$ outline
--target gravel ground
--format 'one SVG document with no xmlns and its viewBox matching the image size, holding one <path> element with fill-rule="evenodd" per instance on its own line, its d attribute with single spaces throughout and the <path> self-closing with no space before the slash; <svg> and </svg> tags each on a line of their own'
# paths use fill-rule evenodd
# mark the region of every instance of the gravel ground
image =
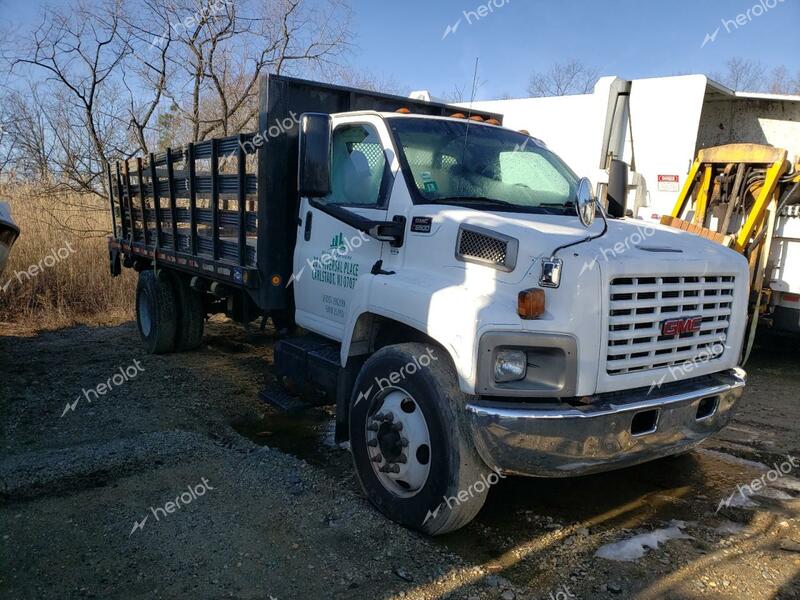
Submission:
<svg viewBox="0 0 800 600">
<path fill-rule="evenodd" d="M 228 322 L 213 320 L 201 351 L 161 357 L 143 356 L 133 324 L 96 328 L 84 326 L 37 335 L 11 325 L 0 325 L 0 537 L 0 597 L 5 598 L 410 598 L 572 599 L 581 598 L 800 598 L 800 482 L 790 474 L 770 483 L 764 492 L 746 499 L 735 491 L 800 453 L 797 344 L 772 340 L 760 347 L 749 365 L 750 387 L 738 417 L 726 431 L 693 454 L 604 475 L 568 480 L 507 479 L 494 487 L 480 516 L 462 531 L 430 540 L 385 520 L 363 499 L 352 474 L 348 451 L 331 444 L 330 413 L 319 409 L 292 420 L 261 404 L 256 395 L 269 371 L 273 337 L 249 334 Z M 617 546 L 657 538 L 663 542 L 629 562 L 599 558 Z"/>
</svg>

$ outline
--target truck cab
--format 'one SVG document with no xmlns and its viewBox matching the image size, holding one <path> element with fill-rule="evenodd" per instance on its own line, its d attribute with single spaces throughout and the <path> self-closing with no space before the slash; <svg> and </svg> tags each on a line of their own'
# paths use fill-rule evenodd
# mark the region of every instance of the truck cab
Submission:
<svg viewBox="0 0 800 600">
<path fill-rule="evenodd" d="M 372 102 L 394 110 L 301 111 L 295 140 L 272 141 L 272 157 L 285 148 L 291 155 L 257 177 L 259 186 L 289 190 L 280 206 L 267 190 L 259 198 L 256 260 L 241 264 L 238 279 L 251 298 L 266 298 L 255 282 L 268 280 L 271 296 L 285 295 L 289 322 L 300 329 L 276 344 L 274 370 L 280 380 L 310 384 L 316 391 L 299 399 L 274 386 L 265 390 L 263 399 L 284 407 L 307 401 L 336 405 L 337 440 L 349 441 L 357 476 L 369 500 L 390 519 L 434 535 L 462 527 L 478 513 L 492 484 L 505 476 L 569 477 L 619 468 L 689 451 L 728 423 L 745 388 L 745 374 L 738 366 L 745 329 L 749 274 L 746 260 L 732 250 L 688 233 L 627 218 L 610 218 L 596 201 L 591 185 L 534 136 L 502 127 L 498 118 L 418 103 L 404 108 L 402 99 L 382 97 Z M 233 279 L 206 286 L 175 251 L 175 279 L 160 282 L 140 245 L 112 239 L 112 273 L 121 251 L 146 279 L 137 302 L 140 328 L 160 341 L 159 352 L 180 346 L 183 321 L 197 323 L 197 311 L 212 312 L 237 279 L 236 267 L 219 267 Z M 120 220 L 137 190 L 123 176 L 115 206 Z M 276 215 L 285 214 L 292 231 L 280 241 Z M 291 272 L 283 272 L 270 261 L 285 252 Z M 159 157 L 152 157 L 152 178 L 159 180 Z M 239 173 L 240 189 L 246 188 L 249 174 Z M 231 147 L 222 140 L 211 153 Z M 181 317 L 190 303 L 192 319 Z M 336 98 L 355 98 L 336 89 Z M 284 95 L 280 106 L 294 106 Z M 260 167 L 270 164 L 262 152 Z"/>
</svg>

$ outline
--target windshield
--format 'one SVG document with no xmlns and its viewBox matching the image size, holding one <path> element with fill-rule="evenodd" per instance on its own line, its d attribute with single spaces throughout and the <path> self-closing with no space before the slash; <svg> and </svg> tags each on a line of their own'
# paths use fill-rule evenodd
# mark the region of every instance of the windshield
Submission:
<svg viewBox="0 0 800 600">
<path fill-rule="evenodd" d="M 579 179 L 557 156 L 526 135 L 498 127 L 482 125 L 471 122 L 404 117 L 387 119 L 398 143 L 404 171 L 418 203 L 450 203 L 494 210 L 506 210 L 520 212 L 546 212 L 560 214 L 574 214 L 574 199 Z"/>
</svg>

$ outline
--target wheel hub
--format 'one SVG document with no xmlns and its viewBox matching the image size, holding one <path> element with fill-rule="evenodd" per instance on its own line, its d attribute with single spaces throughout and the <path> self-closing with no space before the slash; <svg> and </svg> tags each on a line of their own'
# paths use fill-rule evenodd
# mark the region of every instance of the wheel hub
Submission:
<svg viewBox="0 0 800 600">
<path fill-rule="evenodd" d="M 425 485 L 430 469 L 430 436 L 426 421 L 421 409 L 412 396 L 401 390 L 392 390 L 381 399 L 377 399 L 371 411 L 367 424 L 367 451 L 375 473 L 383 486 L 394 494 L 405 497 L 413 496 Z"/>
</svg>

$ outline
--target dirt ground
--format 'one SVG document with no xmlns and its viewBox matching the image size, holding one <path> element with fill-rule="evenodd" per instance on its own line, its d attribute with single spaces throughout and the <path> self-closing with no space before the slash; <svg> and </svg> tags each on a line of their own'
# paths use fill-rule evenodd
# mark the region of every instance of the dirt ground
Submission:
<svg viewBox="0 0 800 600">
<path fill-rule="evenodd" d="M 731 427 L 692 454 L 613 473 L 570 480 L 505 479 L 491 489 L 485 507 L 474 522 L 454 534 L 430 539 L 395 525 L 373 510 L 362 496 L 352 473 L 348 450 L 332 443 L 331 413 L 318 409 L 298 418 L 286 418 L 260 402 L 257 394 L 270 370 L 273 335 L 250 334 L 228 322 L 213 321 L 200 351 L 159 357 L 143 355 L 133 323 L 102 327 L 79 327 L 39 334 L 0 324 L 0 598 L 226 598 L 251 599 L 382 598 L 485 598 L 566 600 L 572 598 L 800 598 L 800 484 L 794 471 L 774 475 L 800 454 L 800 379 L 796 341 L 763 340 L 748 366 L 751 385 Z M 751 496 L 736 491 L 762 478 L 768 484 Z M 644 555 L 619 561 L 632 549 Z"/>
</svg>

